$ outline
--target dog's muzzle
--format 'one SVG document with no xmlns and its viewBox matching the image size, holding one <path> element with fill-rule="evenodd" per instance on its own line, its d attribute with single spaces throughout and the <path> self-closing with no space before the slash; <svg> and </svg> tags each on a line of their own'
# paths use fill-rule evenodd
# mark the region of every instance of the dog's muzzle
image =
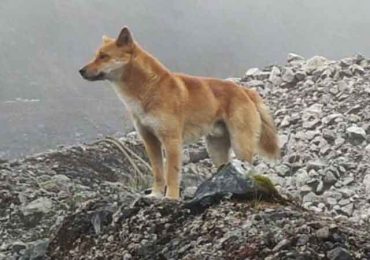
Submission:
<svg viewBox="0 0 370 260">
<path fill-rule="evenodd" d="M 87 72 L 87 68 L 85 67 L 83 67 L 83 68 L 79 70 L 79 72 L 84 79 L 91 81 L 104 80 L 105 78 L 105 74 L 103 72 L 93 75 L 92 75 Z"/>
</svg>

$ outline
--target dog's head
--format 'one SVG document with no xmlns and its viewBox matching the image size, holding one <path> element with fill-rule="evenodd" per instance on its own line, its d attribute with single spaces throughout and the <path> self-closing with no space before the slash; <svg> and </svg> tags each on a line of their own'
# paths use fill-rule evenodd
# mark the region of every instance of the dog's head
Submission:
<svg viewBox="0 0 370 260">
<path fill-rule="evenodd" d="M 127 66 L 130 62 L 133 52 L 135 45 L 132 35 L 130 31 L 126 26 L 121 31 L 117 39 L 110 38 L 106 36 L 103 36 L 103 43 L 101 48 L 97 52 L 93 60 L 81 69 L 79 71 L 83 78 L 90 81 L 103 80 L 117 81 L 121 78 L 122 74 Z"/>
</svg>

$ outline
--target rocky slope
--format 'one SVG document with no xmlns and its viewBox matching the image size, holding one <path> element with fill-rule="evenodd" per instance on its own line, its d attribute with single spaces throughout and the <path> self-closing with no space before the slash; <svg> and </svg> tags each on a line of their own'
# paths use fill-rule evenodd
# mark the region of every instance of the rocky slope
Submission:
<svg viewBox="0 0 370 260">
<path fill-rule="evenodd" d="M 303 205 L 317 212 L 324 212 L 334 216 L 344 215 L 357 222 L 369 222 L 370 214 L 369 202 L 370 196 L 370 61 L 359 55 L 337 61 L 331 61 L 323 57 L 316 56 L 308 60 L 291 53 L 288 58 L 288 63 L 284 66 L 270 66 L 262 70 L 256 69 L 248 70 L 242 82 L 247 85 L 256 87 L 265 97 L 273 112 L 281 136 L 283 155 L 281 162 L 273 168 L 262 162 L 258 163 L 257 168 L 266 173 L 284 190 L 303 200 Z"/>
<path fill-rule="evenodd" d="M 0 259 L 216 259 L 370 259 L 370 61 L 360 56 L 334 61 L 321 57 L 314 57 L 308 60 L 294 54 L 290 54 L 286 65 L 249 69 L 243 79 L 235 79 L 243 85 L 254 87 L 263 95 L 270 106 L 279 129 L 282 149 L 282 160 L 274 164 L 257 158 L 254 166 L 255 170 L 269 177 L 281 193 L 292 197 L 305 208 L 255 201 L 248 203 L 227 199 L 196 212 L 189 210 L 184 203 L 144 199 L 141 191 L 147 188 L 151 178 L 143 148 L 135 134 L 130 134 L 120 140 L 142 159 L 126 155 L 114 142 L 104 142 L 67 148 L 13 162 L 0 162 Z M 207 157 L 203 143 L 199 142 L 185 149 L 183 176 L 183 197 L 191 197 L 198 185 L 217 171 Z"/>
</svg>

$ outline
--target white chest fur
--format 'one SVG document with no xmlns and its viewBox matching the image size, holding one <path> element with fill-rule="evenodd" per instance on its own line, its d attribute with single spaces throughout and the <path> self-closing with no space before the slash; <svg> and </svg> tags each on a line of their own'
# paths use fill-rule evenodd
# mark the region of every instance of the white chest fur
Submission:
<svg viewBox="0 0 370 260">
<path fill-rule="evenodd" d="M 120 100 L 124 103 L 126 107 L 130 112 L 133 116 L 136 125 L 140 124 L 140 125 L 152 128 L 154 130 L 159 128 L 160 124 L 159 119 L 150 114 L 150 112 L 146 112 L 143 107 L 140 101 L 126 95 L 122 85 L 113 84 L 113 87 Z"/>
<path fill-rule="evenodd" d="M 115 91 L 120 100 L 124 103 L 127 109 L 134 115 L 138 117 L 143 116 L 144 114 L 144 110 L 140 102 L 137 100 L 133 98 L 126 95 L 123 88 L 125 87 L 112 83 L 114 84 L 112 84 Z"/>
</svg>

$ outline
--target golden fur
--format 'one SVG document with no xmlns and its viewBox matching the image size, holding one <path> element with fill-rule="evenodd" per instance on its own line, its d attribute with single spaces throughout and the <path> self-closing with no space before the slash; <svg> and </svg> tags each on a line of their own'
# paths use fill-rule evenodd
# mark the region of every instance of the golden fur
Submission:
<svg viewBox="0 0 370 260">
<path fill-rule="evenodd" d="M 154 179 L 152 189 L 152 196 L 162 196 L 167 186 L 165 197 L 178 200 L 181 166 L 182 162 L 181 157 L 183 144 L 194 141 L 202 136 L 206 136 L 206 143 L 209 154 L 215 165 L 219 166 L 229 161 L 231 148 L 237 158 L 251 162 L 255 153 L 260 152 L 270 158 L 275 159 L 279 157 L 279 150 L 275 125 L 262 99 L 256 91 L 241 87 L 230 81 L 211 78 L 197 77 L 171 72 L 155 58 L 138 45 L 133 39 L 131 32 L 125 26 L 116 40 L 103 36 L 103 44 L 93 61 L 80 70 L 81 75 L 88 80 L 107 80 L 113 83 L 115 90 L 130 112 L 135 127 L 142 138 L 151 163 Z M 167 160 L 161 157 L 163 148 Z"/>
</svg>

